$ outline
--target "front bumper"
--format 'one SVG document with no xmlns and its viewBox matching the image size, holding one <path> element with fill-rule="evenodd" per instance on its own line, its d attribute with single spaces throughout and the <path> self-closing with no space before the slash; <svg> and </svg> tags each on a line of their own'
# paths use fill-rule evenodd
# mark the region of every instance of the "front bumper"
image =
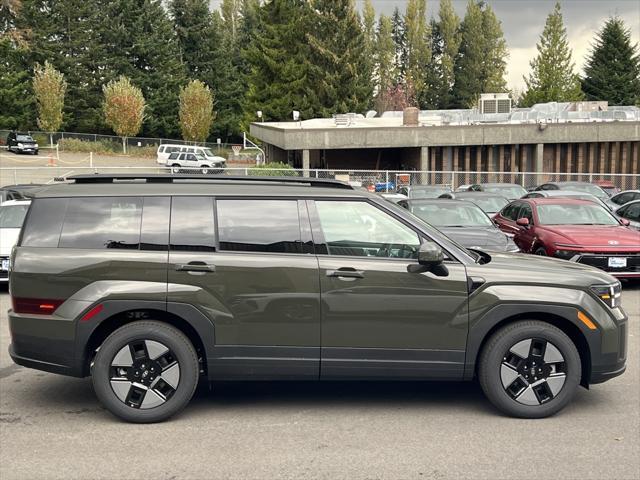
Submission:
<svg viewBox="0 0 640 480">
<path fill-rule="evenodd" d="M 618 278 L 640 278 L 640 253 L 578 253 L 571 258 L 570 261 L 595 267 L 606 272 L 611 275 Z M 626 259 L 626 267 L 609 267 L 609 258 L 620 259 Z"/>
</svg>

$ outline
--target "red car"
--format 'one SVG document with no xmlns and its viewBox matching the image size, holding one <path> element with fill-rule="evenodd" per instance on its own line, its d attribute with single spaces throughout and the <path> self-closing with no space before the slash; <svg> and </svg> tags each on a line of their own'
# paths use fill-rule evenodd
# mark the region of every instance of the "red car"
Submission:
<svg viewBox="0 0 640 480">
<path fill-rule="evenodd" d="M 511 203 L 495 216 L 494 220 L 502 231 L 514 236 L 514 241 L 522 252 L 544 255 L 577 262 L 597 267 L 619 278 L 640 278 L 640 232 L 628 227 L 629 223 L 626 219 L 618 219 L 601 206 L 586 200 L 563 198 L 532 198 L 518 200 Z"/>
</svg>

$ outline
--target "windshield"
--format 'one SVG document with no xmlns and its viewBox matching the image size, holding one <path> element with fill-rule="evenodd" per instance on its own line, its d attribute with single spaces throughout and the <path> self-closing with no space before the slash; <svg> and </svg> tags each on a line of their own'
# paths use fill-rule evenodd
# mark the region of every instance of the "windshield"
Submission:
<svg viewBox="0 0 640 480">
<path fill-rule="evenodd" d="M 207 159 L 204 156 L 204 155 L 197 153 L 199 154 L 195 154 L 196 159 L 199 161 L 204 161 Z"/>
<path fill-rule="evenodd" d="M 31 136 L 29 135 L 18 135 L 17 134 L 16 139 L 18 142 L 33 142 L 33 140 Z"/>
<path fill-rule="evenodd" d="M 608 197 L 606 193 L 600 188 L 594 185 L 588 184 L 570 184 L 572 185 L 567 185 L 568 189 L 576 191 L 586 192 L 599 198 L 603 198 L 607 199 Z"/>
<path fill-rule="evenodd" d="M 554 205 L 538 205 L 537 210 L 540 224 L 545 225 L 619 225 L 618 221 L 603 207 L 593 204 L 556 204 Z"/>
<path fill-rule="evenodd" d="M 493 193 L 499 194 L 509 199 L 515 199 L 520 198 L 528 193 L 523 187 L 516 185 L 487 185 L 483 187 L 483 191 Z"/>
<path fill-rule="evenodd" d="M 203 154 L 208 157 L 213 157 L 214 155 L 211 149 L 207 148 L 202 150 Z"/>
<path fill-rule="evenodd" d="M 452 192 L 448 187 L 422 187 L 424 188 L 417 187 L 413 187 L 410 191 L 410 198 L 436 198 L 445 193 Z"/>
<path fill-rule="evenodd" d="M 437 227 L 487 227 L 492 226 L 492 223 L 485 213 L 477 206 L 460 204 L 452 201 L 451 205 L 436 204 L 414 205 L 410 208 L 412 213 L 426 222 Z"/>
<path fill-rule="evenodd" d="M 475 198 L 471 197 L 465 197 L 465 199 L 472 202 L 481 208 L 485 212 L 490 213 L 494 213 L 502 210 L 502 208 L 510 202 L 505 198 L 499 197 L 479 197 Z"/>
<path fill-rule="evenodd" d="M 1 207 L 0 208 L 0 228 L 21 228 L 23 222 L 28 209 L 30 205 L 6 205 Z"/>
</svg>

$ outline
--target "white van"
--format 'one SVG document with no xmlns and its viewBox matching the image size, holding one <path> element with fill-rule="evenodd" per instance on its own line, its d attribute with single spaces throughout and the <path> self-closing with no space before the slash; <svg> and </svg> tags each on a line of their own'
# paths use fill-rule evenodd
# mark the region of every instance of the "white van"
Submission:
<svg viewBox="0 0 640 480">
<path fill-rule="evenodd" d="M 211 149 L 206 147 L 180 145 L 174 144 L 163 144 L 158 147 L 157 156 L 157 163 L 161 165 L 167 165 L 167 161 L 172 153 L 189 153 L 203 156 L 205 158 L 207 166 L 217 169 L 221 169 L 226 167 L 226 159 L 223 157 L 214 155 Z"/>
</svg>

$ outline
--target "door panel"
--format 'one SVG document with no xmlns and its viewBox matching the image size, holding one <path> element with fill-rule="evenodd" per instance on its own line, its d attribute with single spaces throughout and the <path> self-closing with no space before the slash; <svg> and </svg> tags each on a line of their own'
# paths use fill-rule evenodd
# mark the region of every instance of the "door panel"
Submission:
<svg viewBox="0 0 640 480">
<path fill-rule="evenodd" d="M 413 258 L 397 258 L 415 256 L 413 244 L 421 242 L 417 232 L 386 212 L 361 206 L 354 208 L 352 203 L 335 203 L 328 208 L 319 201 L 311 206 L 314 241 L 320 244 L 319 251 L 328 255 L 318 255 L 322 304 L 322 335 L 321 378 L 346 377 L 375 377 L 458 378 L 462 377 L 468 325 L 467 284 L 465 266 L 451 259 L 446 262 L 449 276 L 439 277 L 431 273 L 408 273 L 407 266 L 418 262 Z M 362 218 L 349 220 L 349 211 Z"/>
<path fill-rule="evenodd" d="M 294 253 L 301 250 L 298 203 L 294 200 L 285 205 L 271 205 L 267 199 L 257 201 L 234 199 L 217 199 L 217 238 L 201 233 L 214 230 L 213 200 L 206 197 L 175 197 L 172 211 L 171 250 L 169 257 L 169 301 L 195 305 L 208 316 L 215 328 L 214 356 L 209 359 L 209 377 L 219 379 L 260 378 L 319 378 L 320 300 L 317 258 L 313 255 Z M 199 217 L 199 225 L 190 219 L 184 221 L 185 216 Z M 278 222 L 278 228 L 273 227 L 272 222 Z M 295 218 L 286 218 L 287 212 Z M 254 221 L 257 214 L 261 222 Z M 188 229 L 193 224 L 199 228 Z"/>
</svg>

